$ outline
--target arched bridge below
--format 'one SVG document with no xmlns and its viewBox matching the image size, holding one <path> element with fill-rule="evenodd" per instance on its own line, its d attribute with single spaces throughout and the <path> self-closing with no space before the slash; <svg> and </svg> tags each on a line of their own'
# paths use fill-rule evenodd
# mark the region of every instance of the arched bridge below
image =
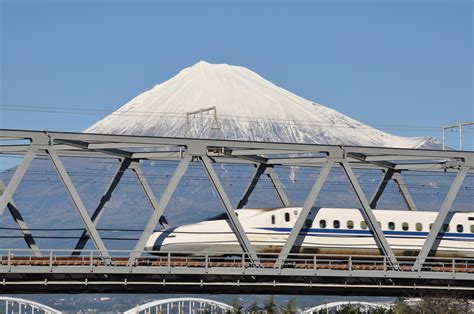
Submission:
<svg viewBox="0 0 474 314">
<path fill-rule="evenodd" d="M 0 313 L 9 314 L 16 314 L 21 313 L 30 314 L 28 313 L 35 314 L 61 314 L 62 312 L 54 309 L 46 305 L 36 302 L 24 299 L 19 298 L 11 297 L 0 296 Z"/>
<path fill-rule="evenodd" d="M 233 307 L 224 303 L 212 300 L 200 298 L 172 298 L 168 299 L 165 299 L 154 301 L 134 307 L 124 312 L 124 314 L 158 314 L 167 313 L 165 314 L 174 313 L 208 313 L 213 314 L 228 313 L 232 311 Z"/>
<path fill-rule="evenodd" d="M 357 301 L 341 301 L 339 302 L 335 302 L 323 304 L 308 309 L 301 312 L 304 314 L 330 314 L 337 313 L 341 310 L 347 307 L 349 308 L 353 308 L 357 309 L 358 313 L 373 313 L 371 312 L 378 309 L 382 309 L 385 311 L 390 309 L 390 305 L 386 304 Z"/>
</svg>

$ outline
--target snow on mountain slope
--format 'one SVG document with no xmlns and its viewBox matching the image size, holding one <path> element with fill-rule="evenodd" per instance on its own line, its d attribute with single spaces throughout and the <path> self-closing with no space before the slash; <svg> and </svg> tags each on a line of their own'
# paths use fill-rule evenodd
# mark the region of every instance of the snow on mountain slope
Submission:
<svg viewBox="0 0 474 314">
<path fill-rule="evenodd" d="M 415 148 L 434 148 L 439 146 L 435 139 L 427 137 L 399 137 L 376 129 L 348 117 L 334 110 L 305 99 L 277 86 L 246 68 L 224 64 L 212 64 L 202 61 L 193 66 L 185 69 L 169 80 L 139 95 L 110 115 L 99 121 L 84 131 L 90 133 L 104 133 L 174 137 L 221 138 L 225 139 L 298 143 L 334 144 Z M 216 111 L 210 111 L 187 118 L 186 113 L 215 106 Z"/>
</svg>

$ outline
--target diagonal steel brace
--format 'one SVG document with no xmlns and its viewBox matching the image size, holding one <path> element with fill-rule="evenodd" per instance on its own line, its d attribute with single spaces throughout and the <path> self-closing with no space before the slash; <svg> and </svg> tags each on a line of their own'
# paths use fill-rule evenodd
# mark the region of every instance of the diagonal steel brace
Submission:
<svg viewBox="0 0 474 314">
<path fill-rule="evenodd" d="M 383 254 L 383 255 L 387 257 L 393 267 L 398 268 L 398 262 L 386 238 L 383 233 L 381 228 L 376 219 L 362 189 L 359 184 L 357 179 L 350 166 L 347 160 L 341 161 L 341 165 L 361 205 L 362 205 L 361 212 L 362 215 L 373 235 L 378 247 Z"/>
<path fill-rule="evenodd" d="M 283 207 L 288 207 L 290 206 L 290 202 L 287 196 L 279 178 L 273 166 L 269 166 L 268 168 L 267 166 L 266 173 L 267 175 L 270 179 L 276 191 L 281 203 L 282 203 Z"/>
<path fill-rule="evenodd" d="M 416 268 L 418 267 L 422 267 L 432 249 L 437 238 L 440 232 L 443 225 L 447 219 L 450 208 L 451 208 L 463 182 L 467 174 L 469 169 L 468 167 L 463 167 L 457 174 L 442 204 L 439 212 L 424 243 L 424 244 L 418 255 Z"/>
<path fill-rule="evenodd" d="M 185 155 L 180 162 L 177 167 L 173 175 L 165 189 L 158 203 L 157 207 L 153 212 L 137 243 L 136 244 L 134 249 L 131 253 L 129 259 L 129 263 L 132 264 L 135 259 L 139 257 L 142 253 L 145 247 L 147 241 L 153 232 L 160 220 L 166 207 L 186 170 L 192 158 L 193 157 L 189 155 Z"/>
<path fill-rule="evenodd" d="M 245 190 L 237 206 L 237 210 L 245 207 L 248 202 L 250 196 L 253 192 L 261 176 L 265 171 L 267 169 L 267 165 L 263 163 L 259 163 L 256 167 L 255 171 L 249 184 Z"/>
<path fill-rule="evenodd" d="M 209 156 L 199 156 L 212 184 L 217 192 L 222 202 L 227 213 L 229 219 L 228 221 L 232 230 L 236 236 L 244 252 L 248 254 L 253 263 L 257 265 L 258 263 L 258 257 L 248 238 L 247 234 L 245 232 L 225 191 L 215 171 L 212 166 Z"/>
<path fill-rule="evenodd" d="M 101 198 L 98 204 L 91 217 L 91 219 L 96 227 L 113 193 L 123 176 L 125 172 L 128 168 L 130 166 L 131 160 L 125 157 L 122 161 L 116 173 L 112 179 L 106 191 Z M 71 255 L 80 255 L 82 249 L 83 249 L 90 238 L 87 232 L 88 231 L 84 231 L 81 236 L 76 245 Z"/>
<path fill-rule="evenodd" d="M 0 198 L 0 216 L 2 215 L 4 210 L 8 203 L 10 203 L 13 195 L 26 172 L 30 165 L 34 157 L 35 153 L 31 148 L 24 157 L 22 161 L 18 166 L 14 174 Z"/>
<path fill-rule="evenodd" d="M 304 225 L 305 220 L 307 219 L 310 211 L 313 206 L 332 167 L 334 162 L 330 158 L 321 169 L 319 174 L 305 201 L 300 213 L 284 246 L 279 254 L 277 263 L 276 263 L 275 267 L 281 267 L 281 266 L 287 258 L 293 247 L 297 238 L 299 235 Z"/>
<path fill-rule="evenodd" d="M 24 220 L 19 210 L 14 203 L 12 199 L 7 205 L 7 209 L 8 208 L 15 222 L 19 228 L 27 245 L 31 250 L 34 256 L 41 257 L 42 255 L 34 238 L 28 226 Z M 0 179 L 0 194 L 4 194 L 3 193 L 5 189 L 5 185 L 2 179 Z"/>
<path fill-rule="evenodd" d="M 46 150 L 53 164 L 71 199 L 82 221 L 86 228 L 87 232 L 90 236 L 100 254 L 107 262 L 111 260 L 108 252 L 101 238 L 84 205 L 68 174 L 63 165 L 60 159 L 52 147 L 48 146 Z"/>
</svg>

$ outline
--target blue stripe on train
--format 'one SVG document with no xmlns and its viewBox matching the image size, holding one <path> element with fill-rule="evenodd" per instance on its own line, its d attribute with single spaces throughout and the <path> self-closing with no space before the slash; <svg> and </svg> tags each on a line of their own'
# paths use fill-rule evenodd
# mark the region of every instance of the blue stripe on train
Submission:
<svg viewBox="0 0 474 314">
<path fill-rule="evenodd" d="M 318 233 L 325 234 L 353 235 L 371 235 L 371 230 L 361 230 L 339 229 L 332 229 L 310 228 L 303 228 L 302 232 L 311 235 L 317 235 Z M 425 237 L 429 234 L 428 232 L 406 231 L 396 231 L 386 230 L 382 232 L 387 236 L 394 237 L 398 236 L 401 237 L 408 237 L 410 236 Z M 453 233 L 445 232 L 440 232 L 438 237 L 441 237 L 445 239 L 452 238 L 472 238 L 474 241 L 474 234 Z M 291 232 L 291 228 L 265 227 L 257 229 L 272 231 L 281 232 Z"/>
</svg>

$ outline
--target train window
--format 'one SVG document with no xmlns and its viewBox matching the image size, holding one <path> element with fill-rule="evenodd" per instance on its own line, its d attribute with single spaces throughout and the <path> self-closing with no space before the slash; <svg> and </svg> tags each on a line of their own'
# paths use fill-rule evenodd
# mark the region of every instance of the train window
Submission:
<svg viewBox="0 0 474 314">
<path fill-rule="evenodd" d="M 423 230 L 423 226 L 422 223 L 416 223 L 416 231 L 422 231 Z"/>
<path fill-rule="evenodd" d="M 290 215 L 287 211 L 284 216 L 285 216 L 285 221 L 288 222 L 290 221 Z"/>
<path fill-rule="evenodd" d="M 334 220 L 333 222 L 333 226 L 335 229 L 339 229 L 340 227 L 340 221 L 338 220 Z"/>
<path fill-rule="evenodd" d="M 271 223 L 274 225 L 276 223 L 275 219 L 275 215 L 272 215 L 271 218 Z"/>
<path fill-rule="evenodd" d="M 433 225 L 433 223 L 430 223 L 429 226 L 429 230 L 431 230 Z"/>
<path fill-rule="evenodd" d="M 326 221 L 324 220 L 320 220 L 319 224 L 320 228 L 326 228 Z"/>
<path fill-rule="evenodd" d="M 471 225 L 470 228 L 471 233 L 474 233 L 474 225 Z"/>
<path fill-rule="evenodd" d="M 305 225 L 307 228 L 311 228 L 313 223 L 313 221 L 309 219 L 306 219 L 305 224 Z"/>
<path fill-rule="evenodd" d="M 389 222 L 388 225 L 389 230 L 394 230 L 395 228 L 395 223 L 393 222 Z"/>
<path fill-rule="evenodd" d="M 450 231 L 450 227 L 449 224 L 444 224 L 443 227 L 443 231 L 445 232 L 449 232 Z"/>
<path fill-rule="evenodd" d="M 347 228 L 349 229 L 353 229 L 354 227 L 354 222 L 352 220 L 348 220 L 347 223 Z"/>
<path fill-rule="evenodd" d="M 462 233 L 463 231 L 463 225 L 462 224 L 458 224 L 456 228 L 458 233 Z"/>
<path fill-rule="evenodd" d="M 403 231 L 407 231 L 409 228 L 409 224 L 407 222 L 403 222 L 402 225 L 402 229 Z"/>
<path fill-rule="evenodd" d="M 361 229 L 367 229 L 367 223 L 365 221 L 361 221 L 360 225 L 361 227 Z"/>
</svg>

